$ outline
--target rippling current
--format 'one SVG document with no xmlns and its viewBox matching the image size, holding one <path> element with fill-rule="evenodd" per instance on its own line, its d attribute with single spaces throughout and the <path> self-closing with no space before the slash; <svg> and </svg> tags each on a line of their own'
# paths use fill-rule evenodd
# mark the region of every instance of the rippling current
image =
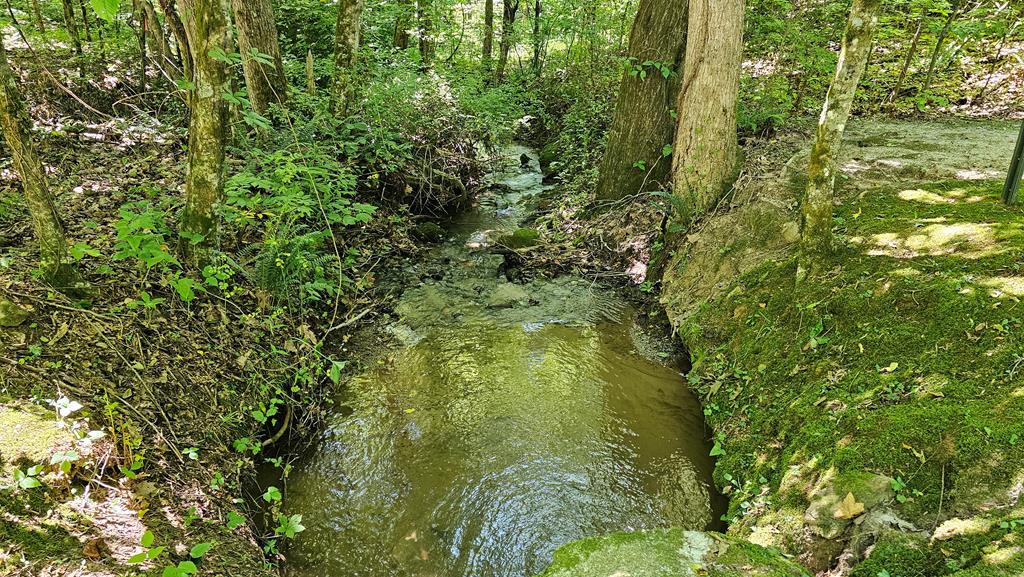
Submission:
<svg viewBox="0 0 1024 577">
<path fill-rule="evenodd" d="M 557 547 L 572 540 L 610 532 L 672 525 L 701 530 L 712 520 L 709 493 L 711 467 L 701 411 L 675 367 L 659 361 L 658 346 L 636 326 L 633 312 L 604 289 L 579 279 L 536 280 L 515 286 L 495 274 L 499 259 L 479 248 L 498 232 L 515 227 L 514 210 L 542 187 L 533 152 L 519 148 L 509 155 L 514 161 L 494 178 L 510 186 L 453 229 L 457 237 L 435 252 L 452 270 L 441 280 L 410 289 L 402 298 L 393 332 L 407 344 L 350 382 L 317 449 L 296 464 L 287 485 L 286 512 L 302 514 L 305 528 L 288 550 L 289 574 L 313 577 L 527 577 L 543 570 Z M 517 167 L 522 153 L 532 156 L 526 167 Z M 593 315 L 596 306 L 615 314 Z"/>
</svg>

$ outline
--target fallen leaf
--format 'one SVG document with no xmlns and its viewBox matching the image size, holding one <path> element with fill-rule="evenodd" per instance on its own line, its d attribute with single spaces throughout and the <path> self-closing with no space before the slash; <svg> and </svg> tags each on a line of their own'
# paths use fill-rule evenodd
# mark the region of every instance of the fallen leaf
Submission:
<svg viewBox="0 0 1024 577">
<path fill-rule="evenodd" d="M 838 519 L 851 519 L 864 512 L 865 508 L 863 502 L 857 502 L 852 492 L 848 492 L 845 498 L 840 503 L 834 512 L 834 517 Z"/>
</svg>

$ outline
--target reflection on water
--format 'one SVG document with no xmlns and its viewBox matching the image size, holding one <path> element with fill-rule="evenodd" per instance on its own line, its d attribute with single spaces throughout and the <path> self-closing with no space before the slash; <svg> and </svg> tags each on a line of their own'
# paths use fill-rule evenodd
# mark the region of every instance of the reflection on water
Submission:
<svg viewBox="0 0 1024 577">
<path fill-rule="evenodd" d="M 587 322 L 531 317 L 531 312 L 549 292 L 536 281 L 523 289 L 534 300 L 495 308 L 479 305 L 472 313 L 453 317 L 402 315 L 418 336 L 413 345 L 393 353 L 384 364 L 352 380 L 317 451 L 298 463 L 288 483 L 287 513 L 302 513 L 306 529 L 289 548 L 289 573 L 304 576 L 402 577 L 525 577 L 542 571 L 559 545 L 584 537 L 616 531 L 672 525 L 701 530 L 710 520 L 709 483 L 711 467 L 705 443 L 701 411 L 676 370 L 637 355 L 631 334 L 631 311 L 618 306 L 617 322 Z M 466 266 L 451 280 L 432 285 L 432 298 L 422 298 L 423 287 L 412 291 L 401 306 L 459 308 L 476 282 L 485 296 L 494 275 L 493 262 L 480 258 L 478 271 Z"/>
</svg>

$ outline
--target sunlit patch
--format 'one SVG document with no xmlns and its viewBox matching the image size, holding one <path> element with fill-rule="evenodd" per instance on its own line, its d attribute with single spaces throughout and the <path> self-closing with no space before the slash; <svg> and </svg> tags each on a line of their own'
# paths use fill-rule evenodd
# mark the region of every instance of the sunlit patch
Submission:
<svg viewBox="0 0 1024 577">
<path fill-rule="evenodd" d="M 922 274 L 920 270 L 912 267 L 904 267 L 906 268 L 897 269 L 890 272 L 891 276 L 907 277 L 916 276 Z"/>
<path fill-rule="evenodd" d="M 990 289 L 990 295 L 998 298 L 1006 296 L 1019 297 L 1024 295 L 1024 277 L 1016 276 L 1011 277 L 988 277 L 980 280 L 978 284 Z"/>
<path fill-rule="evenodd" d="M 984 200 L 985 196 L 974 194 L 969 194 L 969 191 L 963 188 L 955 188 L 949 190 L 937 192 L 929 191 L 921 189 L 912 189 L 904 190 L 898 193 L 899 198 L 909 201 L 919 202 L 927 204 L 950 204 L 958 202 L 963 202 L 972 203 Z"/>
<path fill-rule="evenodd" d="M 922 256 L 938 256 L 953 255 L 968 259 L 976 259 L 996 253 L 998 248 L 996 237 L 995 225 L 986 223 L 956 223 L 952 224 L 931 224 L 916 230 L 913 234 L 883 233 L 873 235 L 868 243 L 870 247 L 866 253 L 873 256 L 888 256 L 907 259 Z"/>
<path fill-rule="evenodd" d="M 964 169 L 956 171 L 955 176 L 956 180 L 983 180 L 997 178 L 1004 176 L 1001 172 L 993 170 Z"/>
</svg>

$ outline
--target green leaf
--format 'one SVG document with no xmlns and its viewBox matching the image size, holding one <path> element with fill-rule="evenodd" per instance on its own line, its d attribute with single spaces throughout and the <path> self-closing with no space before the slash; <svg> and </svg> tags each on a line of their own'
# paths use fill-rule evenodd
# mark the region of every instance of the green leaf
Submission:
<svg viewBox="0 0 1024 577">
<path fill-rule="evenodd" d="M 98 17 L 109 22 L 113 22 L 119 8 L 119 0 L 90 0 L 91 5 Z"/>
<path fill-rule="evenodd" d="M 213 546 L 213 544 L 208 542 L 196 544 L 191 550 L 190 553 L 190 557 L 194 559 L 198 559 L 204 556 Z"/>
<path fill-rule="evenodd" d="M 177 567 L 182 575 L 186 575 L 194 573 L 197 571 L 197 566 L 191 561 L 181 561 Z"/>
<path fill-rule="evenodd" d="M 672 155 L 673 151 L 673 145 L 671 144 L 667 144 L 663 147 L 662 152 L 662 156 L 664 157 L 668 157 Z"/>
<path fill-rule="evenodd" d="M 240 514 L 234 511 L 230 511 L 227 515 L 227 521 L 226 525 L 228 529 L 232 529 L 232 530 L 245 523 L 245 518 Z"/>
<path fill-rule="evenodd" d="M 165 550 L 165 546 L 157 546 L 159 547 L 154 547 L 149 550 L 147 556 L 149 559 L 153 559 L 157 557 Z"/>
<path fill-rule="evenodd" d="M 274 486 L 268 487 L 263 495 L 263 499 L 268 502 L 276 501 L 280 501 L 282 497 L 280 490 Z"/>
<path fill-rule="evenodd" d="M 711 456 L 720 456 L 726 454 L 725 450 L 721 446 L 720 442 L 716 441 L 709 454 Z"/>
<path fill-rule="evenodd" d="M 140 542 L 142 546 L 146 547 L 150 547 L 153 543 L 155 538 L 154 534 L 150 531 L 147 530 L 143 535 Z"/>
<path fill-rule="evenodd" d="M 147 559 L 148 550 L 137 554 L 133 556 L 128 559 L 127 563 L 132 564 L 137 564 L 141 563 Z"/>
</svg>

